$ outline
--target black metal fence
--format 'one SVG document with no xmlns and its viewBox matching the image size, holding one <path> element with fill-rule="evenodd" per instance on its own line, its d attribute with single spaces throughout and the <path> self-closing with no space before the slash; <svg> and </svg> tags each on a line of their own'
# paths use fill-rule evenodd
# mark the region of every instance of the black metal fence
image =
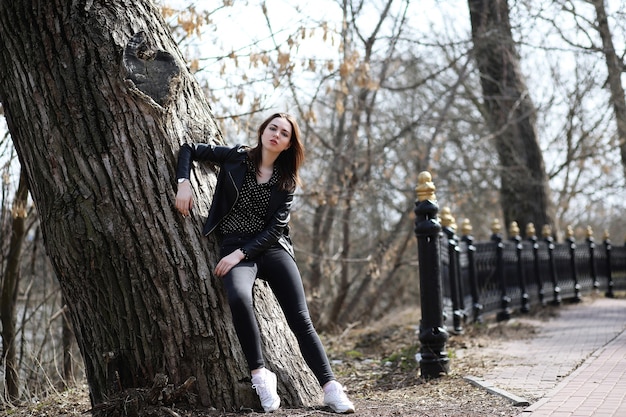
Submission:
<svg viewBox="0 0 626 417">
<path fill-rule="evenodd" d="M 614 291 L 626 289 L 626 245 L 613 246 L 607 236 L 600 242 L 596 242 L 589 227 L 586 240 L 576 241 L 570 228 L 567 238 L 562 242 L 557 242 L 551 237 L 549 229 L 544 229 L 544 236 L 536 237 L 533 226 L 527 227 L 531 234 L 523 239 L 515 230 L 515 224 L 507 239 L 496 230 L 489 241 L 476 242 L 468 232 L 457 237 L 454 225 L 447 225 L 444 218 L 440 242 L 441 248 L 441 276 L 443 287 L 444 315 L 453 326 L 448 326 L 456 332 L 461 332 L 463 323 L 481 321 L 484 314 L 495 313 L 498 320 L 506 320 L 514 313 L 526 313 L 534 306 L 550 304 L 557 305 L 564 301 L 576 301 L 593 292 L 600 292 L 610 297 L 614 296 Z"/>
<path fill-rule="evenodd" d="M 419 333 L 420 346 L 419 359 L 421 376 L 432 379 L 448 372 L 449 360 L 446 350 L 449 330 L 460 334 L 465 323 L 482 321 L 486 314 L 495 314 L 498 320 L 508 320 L 514 312 L 526 313 L 534 307 L 549 304 L 558 305 L 567 300 L 579 300 L 586 294 L 599 292 L 613 298 L 615 290 L 626 290 L 626 245 L 613 246 L 606 235 L 602 242 L 596 243 L 592 230 L 588 227 L 586 240 L 576 242 L 572 228 L 568 228 L 567 238 L 562 242 L 554 241 L 550 227 L 545 225 L 539 238 L 532 224 L 527 225 L 524 239 L 516 223 L 510 225 L 508 238 L 503 238 L 498 220 L 492 226 L 493 233 L 489 241 L 476 242 L 472 236 L 469 222 L 464 222 L 460 238 L 456 233 L 456 224 L 448 209 L 439 210 L 434 193 L 435 189 L 430 173 L 425 171 L 418 174 L 417 197 L 415 208 L 415 233 L 417 240 L 419 267 L 421 318 Z"/>
</svg>

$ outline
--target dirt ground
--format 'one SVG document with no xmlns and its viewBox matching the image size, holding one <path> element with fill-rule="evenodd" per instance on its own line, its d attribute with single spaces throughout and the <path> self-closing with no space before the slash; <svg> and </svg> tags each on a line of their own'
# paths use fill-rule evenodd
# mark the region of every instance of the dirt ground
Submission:
<svg viewBox="0 0 626 417">
<path fill-rule="evenodd" d="M 357 409 L 354 415 L 366 417 L 381 416 L 427 417 L 460 416 L 466 417 L 515 416 L 522 412 L 522 408 L 514 406 L 510 401 L 472 385 L 462 378 L 469 375 L 482 377 L 489 359 L 479 353 L 482 346 L 497 344 L 501 340 L 520 339 L 530 337 L 536 332 L 534 328 L 512 320 L 506 323 L 496 323 L 492 320 L 480 325 L 465 326 L 463 335 L 451 335 L 447 345 L 450 362 L 450 374 L 437 379 L 424 382 L 419 376 L 419 366 L 414 357 L 418 351 L 417 324 L 419 320 L 419 310 L 406 310 L 392 315 L 381 321 L 366 327 L 355 326 L 338 335 L 322 337 L 338 378 L 346 387 Z M 39 416 L 54 417 L 74 417 L 91 415 L 86 389 L 75 388 L 39 402 L 24 406 L 0 409 L 0 413 L 13 417 Z M 142 407 L 136 417 L 216 417 L 259 416 L 265 415 L 257 410 L 241 410 L 237 412 L 227 412 L 207 409 L 193 410 L 184 405 L 169 407 Z M 271 414 L 275 417 L 313 417 L 334 415 L 329 408 L 319 407 L 291 409 L 281 407 L 278 411 Z M 123 403 L 103 414 L 113 417 L 126 417 Z M 551 315 L 543 309 L 541 315 Z"/>
</svg>

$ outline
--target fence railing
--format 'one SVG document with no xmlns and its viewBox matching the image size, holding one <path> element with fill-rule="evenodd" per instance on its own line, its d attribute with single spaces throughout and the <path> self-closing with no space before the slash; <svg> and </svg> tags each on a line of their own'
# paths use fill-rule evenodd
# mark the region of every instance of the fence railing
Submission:
<svg viewBox="0 0 626 417">
<path fill-rule="evenodd" d="M 444 208 L 439 215 L 430 174 L 426 172 L 420 174 L 417 192 L 415 231 L 418 242 L 422 320 L 420 327 L 421 357 L 420 366 L 424 377 L 435 377 L 448 371 L 449 364 L 445 348 L 449 329 L 455 333 L 461 333 L 465 324 L 482 321 L 485 315 L 494 314 L 497 320 L 507 320 L 515 313 L 527 313 L 535 306 L 558 305 L 565 301 L 580 301 L 585 294 L 602 293 L 608 297 L 614 297 L 614 291 L 626 289 L 626 245 L 613 246 L 606 231 L 602 242 L 596 242 L 590 227 L 584 240 L 576 241 L 572 227 L 568 228 L 566 239 L 562 242 L 555 241 L 549 226 L 543 226 L 541 236 L 537 236 L 534 225 L 528 224 L 523 238 L 516 223 L 510 225 L 507 239 L 502 235 L 499 221 L 493 221 L 491 240 L 477 242 L 473 238 L 469 221 L 464 221 L 459 236 L 454 219 L 448 209 Z"/>
<path fill-rule="evenodd" d="M 555 242 L 549 227 L 544 227 L 542 236 L 538 237 L 532 224 L 527 225 L 526 237 L 522 238 L 517 224 L 513 223 L 506 238 L 500 233 L 498 221 L 494 222 L 491 239 L 487 241 L 475 242 L 471 234 L 471 228 L 467 220 L 463 225 L 461 235 L 457 235 L 453 220 L 444 207 L 442 211 L 441 258 L 441 274 L 445 316 L 450 317 L 453 331 L 461 332 L 463 323 L 481 321 L 483 314 L 495 313 L 497 320 L 508 320 L 513 312 L 528 313 L 533 306 L 558 305 L 565 300 L 580 301 L 584 295 L 599 292 L 609 297 L 614 296 L 614 290 L 626 290 L 626 246 L 613 246 L 606 234 L 601 242 L 595 242 L 591 228 L 587 228 L 587 238 L 581 241 L 575 241 L 573 229 L 569 226 L 565 242 Z"/>
</svg>

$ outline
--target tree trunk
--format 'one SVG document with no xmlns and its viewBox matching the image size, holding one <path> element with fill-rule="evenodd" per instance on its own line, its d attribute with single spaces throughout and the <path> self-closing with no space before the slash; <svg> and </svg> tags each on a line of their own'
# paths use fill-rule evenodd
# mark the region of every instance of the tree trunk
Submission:
<svg viewBox="0 0 626 417">
<path fill-rule="evenodd" d="M 608 81 L 611 99 L 611 104 L 613 108 L 617 124 L 617 131 L 624 176 L 626 179 L 626 100 L 624 94 L 624 90 L 621 81 L 621 76 L 624 69 L 624 64 L 621 58 L 616 54 L 606 12 L 604 0 L 592 0 L 596 13 L 597 29 L 601 37 L 608 73 Z"/>
<path fill-rule="evenodd" d="M 72 348 L 75 337 L 72 330 L 70 321 L 67 314 L 68 310 L 66 302 L 64 304 L 61 311 L 62 329 L 62 345 L 61 343 L 63 354 L 63 375 L 64 385 L 67 387 L 74 386 L 75 376 L 73 367 Z"/>
<path fill-rule="evenodd" d="M 190 376 L 197 377 L 196 388 L 200 404 L 223 409 L 260 406 L 250 385 L 248 369 L 235 334 L 220 280 L 214 278 L 211 267 L 218 261 L 215 241 L 203 237 L 201 231 L 215 182 L 214 171 L 208 166 L 197 165 L 192 182 L 197 204 L 192 219 L 179 217 L 174 208 L 176 155 L 181 142 L 223 142 L 202 91 L 189 72 L 158 11 L 149 0 L 76 1 L 72 2 L 18 0 L 0 4 L 0 97 L 15 146 L 29 179 L 29 188 L 38 209 L 47 250 L 59 280 L 85 364 L 92 401 L 96 405 L 120 388 L 149 386 L 157 373 L 166 373 L 171 383 L 180 385 Z M 278 373 L 280 394 L 286 405 L 308 404 L 319 391 L 297 350 L 297 345 L 267 285 L 257 286 L 257 310 L 263 332 L 268 365 Z"/>
<path fill-rule="evenodd" d="M 485 118 L 493 134 L 501 168 L 500 178 L 501 182 L 500 199 L 506 225 L 516 220 L 521 226 L 532 222 L 540 225 L 552 223 L 549 211 L 548 182 L 542 155 L 538 142 L 535 124 L 535 109 L 519 69 L 519 60 L 512 36 L 509 18 L 509 8 L 506 0 L 468 0 L 472 29 L 475 56 L 480 73 L 485 107 Z"/>
<path fill-rule="evenodd" d="M 7 401 L 12 402 L 19 400 L 19 376 L 16 349 L 16 308 L 20 271 L 20 261 L 26 230 L 26 225 L 28 189 L 24 171 L 22 170 L 12 210 L 12 221 L 10 242 L 3 282 L 0 301 L 0 316 L 2 324 L 2 358 L 4 362 L 5 374 L 5 389 Z"/>
</svg>

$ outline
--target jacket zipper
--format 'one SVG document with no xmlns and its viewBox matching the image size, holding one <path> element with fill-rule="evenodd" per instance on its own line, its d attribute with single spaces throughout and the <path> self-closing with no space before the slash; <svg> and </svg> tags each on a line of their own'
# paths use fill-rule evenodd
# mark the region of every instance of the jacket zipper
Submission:
<svg viewBox="0 0 626 417">
<path fill-rule="evenodd" d="M 234 208 L 234 206 L 238 200 L 240 192 L 236 185 L 231 173 L 232 172 L 228 172 L 228 175 L 230 179 L 232 184 L 236 191 L 236 197 L 228 212 L 223 216 L 221 217 L 214 227 L 209 230 L 205 235 L 205 237 L 211 234 L 219 225 L 223 220 L 226 217 L 231 213 Z"/>
</svg>

